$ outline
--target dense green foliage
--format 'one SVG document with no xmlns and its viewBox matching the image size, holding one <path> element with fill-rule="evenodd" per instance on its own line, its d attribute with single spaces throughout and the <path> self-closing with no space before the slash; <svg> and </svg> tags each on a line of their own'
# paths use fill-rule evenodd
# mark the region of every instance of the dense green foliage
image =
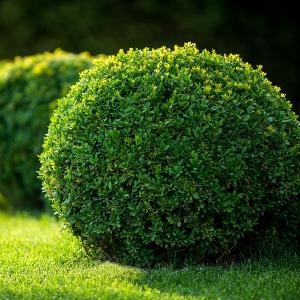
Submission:
<svg viewBox="0 0 300 300">
<path fill-rule="evenodd" d="M 175 47 L 174 52 L 167 48 L 121 51 L 107 60 L 98 63 L 97 67 L 84 72 L 80 81 L 59 104 L 50 124 L 41 159 L 42 165 L 40 173 L 43 180 L 43 186 L 55 209 L 65 220 L 75 235 L 80 236 L 88 250 L 95 254 L 99 249 L 112 260 L 139 265 L 207 258 L 219 259 L 236 246 L 240 247 L 250 238 L 272 238 L 277 234 L 282 234 L 286 238 L 296 238 L 299 228 L 300 205 L 298 199 L 300 192 L 300 127 L 296 116 L 290 109 L 291 105 L 277 87 L 272 86 L 260 68 L 254 69 L 235 55 L 222 56 L 205 50 L 199 53 L 195 45 L 189 43 L 182 47 Z"/>
<path fill-rule="evenodd" d="M 16 58 L 13 62 L 5 64 L 0 70 L 0 175 L 0 191 L 8 200 L 12 206 L 20 208 L 41 205 L 41 184 L 37 178 L 38 162 L 37 155 L 40 151 L 43 137 L 47 129 L 50 111 L 54 108 L 56 99 L 65 95 L 71 85 L 74 84 L 79 77 L 79 72 L 91 66 L 91 59 L 88 54 L 84 54 L 76 55 L 58 50 L 53 53 L 46 53 L 23 58 Z"/>
<path fill-rule="evenodd" d="M 0 300 L 31 300 L 50 299 L 89 300 L 93 299 L 110 300 L 158 300 L 207 300 L 226 299 L 230 300 L 261 299 L 269 300 L 280 299 L 293 300 L 300 299 L 300 257 L 292 255 L 285 255 L 279 259 L 264 259 L 226 267 L 218 266 L 212 267 L 203 265 L 196 267 L 188 266 L 179 270 L 172 268 L 141 269 L 122 266 L 106 262 L 92 261 L 85 257 L 78 242 L 70 233 L 60 231 L 60 225 L 47 215 L 37 218 L 22 215 L 12 216 L 0 214 Z"/>
</svg>

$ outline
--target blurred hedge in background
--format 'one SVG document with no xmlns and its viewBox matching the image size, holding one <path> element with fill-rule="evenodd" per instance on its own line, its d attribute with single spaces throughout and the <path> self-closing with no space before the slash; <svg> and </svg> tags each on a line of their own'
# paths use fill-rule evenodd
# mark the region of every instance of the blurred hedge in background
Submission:
<svg viewBox="0 0 300 300">
<path fill-rule="evenodd" d="M 210 0 L 168 0 L 164 1 L 156 0 L 95 0 L 83 1 L 77 0 L 43 1 L 1 0 L 0 5 L 0 59 L 29 54 L 41 51 L 52 50 L 57 47 L 61 47 L 70 51 L 78 52 L 87 50 L 94 54 L 99 53 L 116 53 L 119 48 L 137 47 L 142 48 L 146 46 L 153 47 L 164 45 L 182 44 L 186 41 L 197 42 L 200 48 L 215 48 L 218 52 L 233 53 L 240 53 L 242 57 L 254 65 L 263 64 L 271 81 L 280 86 L 297 107 L 298 115 L 300 110 L 298 86 L 297 82 L 300 59 L 298 54 L 300 49 L 298 41 L 299 31 L 297 24 L 298 19 L 296 5 L 287 1 L 279 5 L 269 4 L 267 0 L 256 5 L 252 2 L 241 4 L 241 1 Z"/>
<path fill-rule="evenodd" d="M 22 58 L 18 57 L 12 62 L 4 64 L 0 69 L 0 183 L 0 209 L 9 206 L 16 208 L 30 208 L 42 206 L 41 185 L 37 178 L 38 161 L 37 156 L 40 152 L 43 137 L 46 132 L 50 114 L 56 104 L 56 99 L 66 95 L 71 85 L 75 83 L 79 77 L 79 73 L 92 65 L 92 59 L 86 52 L 78 55 L 65 52 L 57 49 L 54 53 L 46 53 Z"/>
<path fill-rule="evenodd" d="M 0 68 L 1 68 L 7 63 L 9 62 L 6 60 L 0 60 Z"/>
</svg>

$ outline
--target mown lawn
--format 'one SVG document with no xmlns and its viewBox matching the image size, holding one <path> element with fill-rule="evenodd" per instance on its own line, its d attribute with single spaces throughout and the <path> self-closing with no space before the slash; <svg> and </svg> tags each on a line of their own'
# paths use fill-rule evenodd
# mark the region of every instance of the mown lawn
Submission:
<svg viewBox="0 0 300 300">
<path fill-rule="evenodd" d="M 85 257 L 78 242 L 69 233 L 60 231 L 60 226 L 53 218 L 46 216 L 35 218 L 25 215 L 11 216 L 0 213 L 0 299 L 123 299 L 300 299 L 300 258 L 296 256 L 283 257 L 279 261 L 265 260 L 245 263 L 239 266 L 221 267 L 204 266 L 194 267 L 189 267 L 179 270 L 163 268 L 151 270 L 145 270 L 104 262 L 92 261 Z"/>
</svg>

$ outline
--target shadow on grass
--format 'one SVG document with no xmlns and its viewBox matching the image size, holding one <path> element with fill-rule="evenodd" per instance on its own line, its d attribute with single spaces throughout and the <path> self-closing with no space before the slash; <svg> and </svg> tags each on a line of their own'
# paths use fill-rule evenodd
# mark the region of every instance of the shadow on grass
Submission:
<svg viewBox="0 0 300 300">
<path fill-rule="evenodd" d="M 21 285 L 21 289 L 14 290 L 12 286 L 1 288 L 0 299 L 108 299 L 210 299 L 282 299 L 293 300 L 300 299 L 300 258 L 296 256 L 290 256 L 277 260 L 264 259 L 226 267 L 216 266 L 188 267 L 178 270 L 170 268 L 159 268 L 146 270 L 105 262 L 101 263 L 84 259 L 67 263 L 62 261 L 64 266 L 62 274 L 55 274 L 55 279 L 47 277 L 40 281 L 32 282 L 31 286 Z"/>
<path fill-rule="evenodd" d="M 242 299 L 300 299 L 300 261 L 299 257 L 294 257 L 287 260 L 268 261 L 267 259 L 225 267 L 212 266 L 194 267 L 186 268 L 178 271 L 165 269 L 159 270 L 152 270 L 145 273 L 143 277 L 139 278 L 136 282 L 136 284 L 149 286 L 162 292 L 175 293 L 185 296 L 195 296 L 193 297 L 205 296 L 209 298 Z"/>
<path fill-rule="evenodd" d="M 300 299 L 300 259 L 298 255 L 291 253 L 286 253 L 282 257 L 254 260 L 229 266 L 193 266 L 177 269 L 171 267 L 165 268 L 144 269 L 134 268 L 106 262 L 92 261 L 85 256 L 82 248 L 70 247 L 69 240 L 65 243 L 56 243 L 56 235 L 54 235 L 54 242 L 49 244 L 43 240 L 44 247 L 40 248 L 40 244 L 32 244 L 31 240 L 25 240 L 25 246 L 32 249 L 29 255 L 27 250 L 22 252 L 23 234 L 16 239 L 22 244 L 15 244 L 14 239 L 11 247 L 6 247 L 9 251 L 17 246 L 24 257 L 32 255 L 31 263 L 27 264 L 19 255 L 10 260 L 2 270 L 5 274 L 1 279 L 1 260 L 0 263 L 0 299 L 121 299 L 240 299 Z M 42 218 L 40 214 L 34 218 Z M 48 233 L 42 231 L 41 236 Z M 20 228 L 27 223 L 21 223 Z M 3 283 L 10 284 L 6 287 Z M 14 223 L 10 227 L 15 228 Z M 27 231 L 32 234 L 31 230 Z"/>
<path fill-rule="evenodd" d="M 134 272 L 130 273 L 126 272 L 123 267 L 109 263 L 98 263 L 100 273 L 107 271 L 104 275 L 108 275 L 105 282 L 101 281 L 97 284 L 91 284 L 88 278 L 79 286 L 77 281 L 72 285 L 61 282 L 60 286 L 52 288 L 46 286 L 35 284 L 24 293 L 12 291 L 8 289 L 2 291 L 0 299 L 80 299 L 84 300 L 89 299 L 130 299 L 134 300 L 143 299 L 286 299 L 293 300 L 300 299 L 300 267 L 299 258 L 295 258 L 287 262 L 283 261 L 279 262 L 269 262 L 265 261 L 237 266 L 232 266 L 227 268 L 221 267 L 192 267 L 179 270 L 172 270 L 168 268 L 161 269 L 145 270 L 130 268 Z M 120 273 L 116 279 L 116 274 L 109 275 L 109 268 L 113 268 L 120 269 Z"/>
</svg>

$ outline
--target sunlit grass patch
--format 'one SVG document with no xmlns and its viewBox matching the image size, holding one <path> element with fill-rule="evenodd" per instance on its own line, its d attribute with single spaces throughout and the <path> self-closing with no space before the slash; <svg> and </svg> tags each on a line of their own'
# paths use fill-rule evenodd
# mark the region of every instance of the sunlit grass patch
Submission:
<svg viewBox="0 0 300 300">
<path fill-rule="evenodd" d="M 86 257 L 78 241 L 67 232 L 60 230 L 60 225 L 55 219 L 45 215 L 38 217 L 31 217 L 27 215 L 12 216 L 5 214 L 0 214 L 0 299 L 300 299 L 300 259 L 296 256 L 283 257 L 279 260 L 264 260 L 226 267 L 218 266 L 210 266 L 188 267 L 178 270 L 170 268 L 160 268 L 149 270 L 141 269 L 104 262 L 92 261 Z"/>
</svg>

